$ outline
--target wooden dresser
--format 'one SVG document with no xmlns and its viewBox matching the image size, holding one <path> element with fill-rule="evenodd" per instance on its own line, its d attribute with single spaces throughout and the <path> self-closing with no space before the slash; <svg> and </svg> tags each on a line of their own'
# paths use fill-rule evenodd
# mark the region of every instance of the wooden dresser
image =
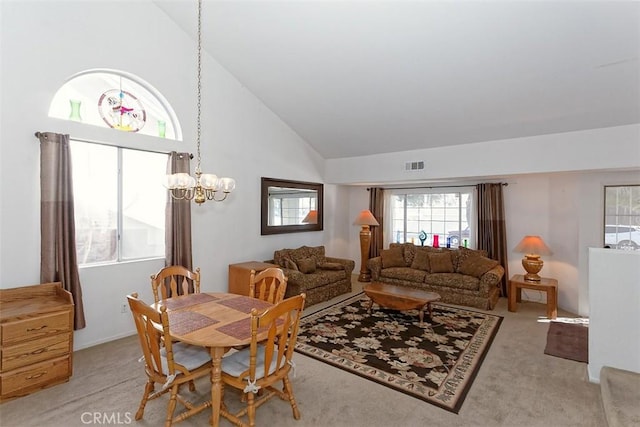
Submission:
<svg viewBox="0 0 640 427">
<path fill-rule="evenodd" d="M 0 290 L 0 402 L 29 394 L 40 389 L 68 381 L 72 373 L 73 333 L 73 304 L 72 295 L 61 287 L 59 282 Z"/>
<path fill-rule="evenodd" d="M 268 268 L 279 268 L 279 266 L 275 264 L 253 261 L 238 263 L 229 265 L 229 272 L 228 291 L 231 293 L 247 296 L 249 295 L 249 283 L 251 270 L 255 270 L 256 274 Z"/>
</svg>

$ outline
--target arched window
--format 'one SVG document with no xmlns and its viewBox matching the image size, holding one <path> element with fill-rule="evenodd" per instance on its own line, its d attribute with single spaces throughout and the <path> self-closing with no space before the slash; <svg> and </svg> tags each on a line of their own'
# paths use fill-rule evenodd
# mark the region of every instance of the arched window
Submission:
<svg viewBox="0 0 640 427">
<path fill-rule="evenodd" d="M 82 71 L 74 75 L 56 92 L 49 109 L 49 116 L 69 120 L 80 121 L 87 124 L 130 132 L 182 141 L 182 133 L 176 114 L 163 96 L 152 86 L 138 77 L 124 71 L 101 69 Z"/>
</svg>

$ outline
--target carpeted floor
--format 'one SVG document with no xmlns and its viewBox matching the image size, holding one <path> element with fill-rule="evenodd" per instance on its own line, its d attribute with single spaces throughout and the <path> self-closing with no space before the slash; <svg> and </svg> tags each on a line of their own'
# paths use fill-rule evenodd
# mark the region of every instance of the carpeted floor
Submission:
<svg viewBox="0 0 640 427">
<path fill-rule="evenodd" d="M 364 377 L 457 414 L 500 325 L 502 317 L 459 307 L 441 304 L 433 304 L 433 315 L 420 324 L 416 310 L 401 312 L 396 310 L 382 309 L 375 303 L 368 313 L 369 298 L 363 294 L 359 294 L 302 319 L 296 351 L 356 375 Z"/>
<path fill-rule="evenodd" d="M 606 426 L 599 385 L 588 383 L 586 364 L 543 354 L 548 326 L 540 317 L 546 312 L 543 304 L 522 302 L 515 313 L 508 312 L 506 298 L 501 298 L 495 310 L 488 312 L 504 317 L 503 321 L 460 411 L 456 414 L 298 353 L 294 356 L 296 367 L 292 385 L 303 418 L 294 420 L 289 402 L 274 399 L 257 409 L 257 425 L 287 427 L 388 427 L 438 426 L 459 427 L 536 427 L 543 426 L 566 427 L 599 427 Z M 143 421 L 132 421 L 143 391 L 145 379 L 143 364 L 138 363 L 140 349 L 136 337 L 132 336 L 75 352 L 73 376 L 69 382 L 0 405 L 0 426 L 5 427 L 81 427 L 89 425 L 116 425 L 119 419 L 120 424 L 141 427 L 162 426 L 168 399 L 160 398 L 148 403 Z M 210 414 L 203 412 L 183 422 L 178 426 L 195 427 L 207 425 Z M 196 399 L 209 397 L 210 387 L 205 378 L 197 384 Z M 241 404 L 238 397 L 229 390 L 225 395 L 225 402 L 236 407 Z M 309 308 L 308 313 L 327 307 L 324 303 Z M 221 420 L 221 427 L 232 427 L 228 420 Z M 571 315 L 560 311 L 559 316 Z"/>
</svg>

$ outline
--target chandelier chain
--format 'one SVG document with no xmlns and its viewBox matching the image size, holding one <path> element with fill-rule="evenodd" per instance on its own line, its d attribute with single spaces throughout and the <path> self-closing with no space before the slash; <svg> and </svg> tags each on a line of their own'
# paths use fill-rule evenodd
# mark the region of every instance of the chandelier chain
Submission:
<svg viewBox="0 0 640 427">
<path fill-rule="evenodd" d="M 197 161 L 196 172 L 201 172 L 201 155 L 200 151 L 201 129 L 201 75 L 202 39 L 201 19 L 202 9 L 202 0 L 198 0 L 198 17 L 197 40 Z"/>
</svg>

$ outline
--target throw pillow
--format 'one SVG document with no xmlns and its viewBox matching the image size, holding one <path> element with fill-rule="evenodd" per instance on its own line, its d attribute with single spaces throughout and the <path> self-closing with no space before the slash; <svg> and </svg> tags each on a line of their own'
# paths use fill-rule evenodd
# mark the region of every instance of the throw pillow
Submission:
<svg viewBox="0 0 640 427">
<path fill-rule="evenodd" d="M 411 267 L 413 269 L 417 269 L 429 272 L 430 270 L 429 256 L 429 252 L 422 250 L 418 250 L 415 255 Z"/>
<path fill-rule="evenodd" d="M 458 272 L 466 275 L 473 276 L 479 278 L 485 273 L 491 269 L 498 265 L 498 261 L 482 256 L 474 256 L 466 259 L 461 263 L 458 269 Z"/>
<path fill-rule="evenodd" d="M 436 253 L 428 253 L 430 268 L 431 273 L 450 273 L 454 272 L 454 269 L 450 252 L 446 252 Z"/>
<path fill-rule="evenodd" d="M 463 247 L 459 246 L 458 250 L 455 251 L 457 256 L 456 261 L 454 267 L 456 272 L 460 272 L 459 270 L 460 266 L 467 258 L 480 256 L 487 257 L 488 254 L 486 250 L 476 250 Z"/>
<path fill-rule="evenodd" d="M 284 267 L 295 271 L 299 271 L 297 264 L 291 259 L 289 258 L 285 258 L 284 261 Z"/>
<path fill-rule="evenodd" d="M 299 271 L 305 274 L 314 273 L 316 269 L 316 262 L 314 258 L 310 257 L 309 258 L 305 258 L 300 260 L 297 262 Z"/>
<path fill-rule="evenodd" d="M 381 255 L 382 265 L 383 268 L 398 267 L 405 267 L 405 262 L 402 247 L 394 247 L 389 249 L 381 251 Z"/>
<path fill-rule="evenodd" d="M 323 263 L 318 265 L 319 270 L 320 269 L 327 270 L 344 270 L 345 266 L 344 265 L 340 263 L 329 262 L 325 262 Z"/>
</svg>

